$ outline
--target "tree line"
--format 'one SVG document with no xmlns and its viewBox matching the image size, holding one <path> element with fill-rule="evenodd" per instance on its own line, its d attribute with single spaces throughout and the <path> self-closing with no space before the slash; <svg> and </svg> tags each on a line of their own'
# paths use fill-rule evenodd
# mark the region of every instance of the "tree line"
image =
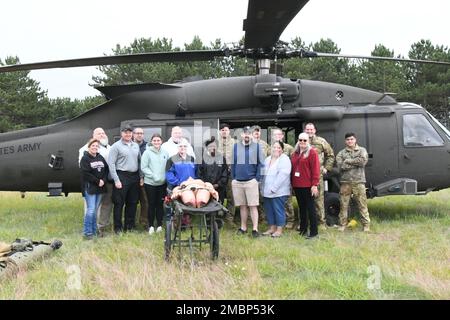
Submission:
<svg viewBox="0 0 450 320">
<path fill-rule="evenodd" d="M 450 128 L 450 67 L 436 65 L 350 59 L 341 59 L 319 58 L 309 59 L 291 58 L 282 62 L 283 77 L 334 82 L 363 88 L 380 92 L 396 93 L 395 98 L 399 101 L 408 101 L 422 105 L 445 125 Z M 84 99 L 72 99 L 64 97 L 49 99 L 46 91 L 41 89 L 38 82 L 30 78 L 27 71 L 0 74 L 0 132 L 8 131 L 48 124 L 64 119 L 70 119 L 105 101 L 102 96 L 88 97 Z M 104 76 L 93 76 L 91 86 L 151 82 L 170 83 L 192 77 L 207 79 L 255 74 L 255 67 L 253 61 L 235 57 L 225 57 L 206 62 L 180 62 L 102 66 L 98 67 Z M 113 55 L 150 52 L 213 49 L 220 49 L 224 45 L 219 38 L 209 45 L 205 45 L 198 36 L 189 43 L 185 43 L 183 48 L 175 47 L 171 39 L 164 38 L 160 39 L 142 38 L 136 39 L 128 46 L 117 45 L 113 50 Z M 428 60 L 450 61 L 450 48 L 433 44 L 428 40 L 421 40 L 412 44 L 406 58 Z M 290 47 L 326 53 L 341 53 L 339 46 L 330 39 L 322 39 L 315 43 L 307 44 L 298 36 L 290 42 Z M 389 57 L 404 58 L 380 43 L 376 45 L 371 55 Z M 0 58 L 0 66 L 20 63 L 19 57 L 7 57 L 3 62 Z"/>
</svg>

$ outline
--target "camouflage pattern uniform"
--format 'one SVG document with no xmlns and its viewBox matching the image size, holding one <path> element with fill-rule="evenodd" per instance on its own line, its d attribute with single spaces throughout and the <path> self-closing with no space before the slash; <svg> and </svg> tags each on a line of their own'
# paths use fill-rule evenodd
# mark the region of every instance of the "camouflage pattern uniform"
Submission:
<svg viewBox="0 0 450 320">
<path fill-rule="evenodd" d="M 324 167 L 327 171 L 331 171 L 333 167 L 335 158 L 333 149 L 327 141 L 323 138 L 315 135 L 310 139 L 310 143 L 317 151 L 319 156 L 320 168 L 320 179 L 318 188 L 319 194 L 315 199 L 315 206 L 319 225 L 325 225 L 326 221 L 324 205 L 324 188 L 323 171 Z"/>
<path fill-rule="evenodd" d="M 265 157 L 262 161 L 264 162 L 265 159 L 270 153 L 271 148 L 267 142 L 261 139 L 257 140 L 253 139 L 253 142 L 257 143 L 260 145 L 262 153 Z M 265 216 L 264 212 L 263 199 L 262 192 L 260 192 L 259 195 L 260 199 L 259 200 L 260 205 L 258 207 L 258 215 L 259 223 L 261 223 L 265 222 Z"/>
<path fill-rule="evenodd" d="M 271 149 L 267 142 L 264 142 L 266 141 L 260 139 L 259 141 L 255 141 L 255 140 L 253 141 L 259 143 L 261 148 L 262 148 L 262 152 L 265 157 L 268 157 L 266 156 L 270 155 L 270 149 Z"/>
<path fill-rule="evenodd" d="M 299 219 L 298 215 L 295 214 L 295 211 L 292 202 L 292 195 L 290 195 L 287 200 L 285 204 L 286 222 L 286 228 L 290 229 L 294 228 L 294 225 L 299 223 Z M 291 154 L 296 150 L 289 144 L 284 142 L 284 146 L 283 153 L 287 155 L 290 160 Z M 271 155 L 271 148 L 269 148 L 268 156 L 269 155 Z"/>
<path fill-rule="evenodd" d="M 288 143 L 284 143 L 284 148 L 283 153 L 287 155 L 290 159 L 291 154 L 294 152 L 294 147 L 293 147 L 289 144 Z M 271 148 L 268 148 L 268 151 L 267 156 L 270 156 L 271 154 Z"/>
<path fill-rule="evenodd" d="M 340 151 L 336 157 L 337 165 L 341 175 L 340 182 L 341 182 L 340 193 L 340 210 L 339 217 L 341 226 L 347 226 L 348 220 L 348 209 L 351 196 L 353 193 L 353 198 L 357 204 L 361 215 L 361 219 L 363 226 L 368 227 L 370 224 L 369 211 L 368 213 L 365 182 L 365 166 L 368 161 L 368 154 L 365 148 L 356 145 L 354 149 L 346 148 Z"/>
<path fill-rule="evenodd" d="M 218 151 L 224 155 L 229 171 L 232 159 L 232 155 L 233 145 L 235 144 L 235 140 L 230 136 L 225 139 L 224 140 L 221 136 L 218 140 Z M 235 209 L 233 197 L 232 193 L 231 180 L 233 179 L 228 179 L 227 189 L 226 190 L 227 204 L 227 208 L 231 214 L 225 215 L 225 219 L 229 224 L 233 224 L 233 220 L 235 217 Z"/>
</svg>

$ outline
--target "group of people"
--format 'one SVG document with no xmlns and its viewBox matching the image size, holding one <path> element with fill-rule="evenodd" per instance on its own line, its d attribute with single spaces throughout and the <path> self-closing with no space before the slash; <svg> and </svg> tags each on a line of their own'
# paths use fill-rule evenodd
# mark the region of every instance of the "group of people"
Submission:
<svg viewBox="0 0 450 320">
<path fill-rule="evenodd" d="M 240 208 L 240 225 L 237 234 L 246 234 L 248 215 L 252 222 L 252 237 L 261 236 L 258 226 L 262 206 L 269 228 L 262 235 L 280 237 L 285 226 L 296 221 L 291 199 L 293 192 L 298 201 L 300 223 L 298 231 L 309 239 L 318 236 L 318 226 L 325 226 L 323 175 L 333 168 L 335 160 L 333 150 L 326 140 L 317 136 L 314 124 L 308 123 L 298 138 L 295 148 L 284 142 L 284 132 L 277 128 L 272 130 L 272 144 L 268 145 L 261 137 L 261 127 L 243 127 L 239 142 L 231 137 L 229 124 L 221 123 L 219 139 L 212 137 L 204 142 L 201 159 L 197 159 L 191 144 L 182 134 L 182 129 L 177 126 L 172 128 L 171 137 L 165 143 L 160 133 L 153 134 L 149 142 L 145 142 L 143 129 L 126 126 L 121 129 L 121 138 L 111 146 L 103 129 L 96 128 L 91 139 L 79 151 L 79 162 L 81 173 L 81 188 L 85 203 L 83 234 L 86 239 L 91 239 L 97 234 L 102 237 L 109 226 L 112 209 L 114 230 L 118 233 L 135 229 L 137 204 L 141 204 L 141 221 L 147 224 L 149 234 L 161 232 L 164 214 L 163 203 L 167 190 L 174 190 L 173 195 L 184 194 L 182 201 L 196 207 L 205 205 L 208 201 L 205 191 L 224 204 L 225 198 L 230 214 L 228 220 L 232 222 L 235 206 Z M 365 198 L 365 186 L 364 167 L 367 162 L 367 151 L 356 144 L 356 137 L 352 132 L 345 135 L 346 147 L 336 156 L 337 166 L 341 173 L 341 197 L 340 230 L 344 230 L 347 223 L 347 211 L 351 193 L 355 194 L 362 213 L 364 230 L 368 231 L 370 221 Z M 195 184 L 199 192 L 184 192 L 190 184 Z"/>
</svg>

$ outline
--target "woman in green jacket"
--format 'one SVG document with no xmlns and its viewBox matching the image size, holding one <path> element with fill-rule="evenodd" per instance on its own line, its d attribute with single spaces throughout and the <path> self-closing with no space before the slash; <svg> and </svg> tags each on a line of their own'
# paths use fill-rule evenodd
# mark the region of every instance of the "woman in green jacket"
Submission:
<svg viewBox="0 0 450 320">
<path fill-rule="evenodd" d="M 162 224 L 164 212 L 163 209 L 163 203 L 166 192 L 166 180 L 165 173 L 166 163 L 169 158 L 168 153 L 164 150 L 161 147 L 163 141 L 160 134 L 153 134 L 149 143 L 141 159 L 141 169 L 144 175 L 144 185 L 148 201 L 148 208 L 149 234 L 153 234 L 155 232 L 154 221 L 156 216 L 156 232 L 162 232 Z"/>
</svg>

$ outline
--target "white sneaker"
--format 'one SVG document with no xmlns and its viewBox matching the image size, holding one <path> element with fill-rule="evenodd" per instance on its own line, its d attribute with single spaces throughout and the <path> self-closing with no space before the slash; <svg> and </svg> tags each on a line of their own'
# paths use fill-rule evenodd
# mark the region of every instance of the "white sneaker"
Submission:
<svg viewBox="0 0 450 320">
<path fill-rule="evenodd" d="M 150 235 L 154 233 L 155 231 L 153 226 L 151 227 L 150 227 L 148 232 L 149 234 Z"/>
<path fill-rule="evenodd" d="M 157 227 L 156 231 L 157 233 L 162 232 L 162 227 L 160 226 L 158 227 Z"/>
</svg>

